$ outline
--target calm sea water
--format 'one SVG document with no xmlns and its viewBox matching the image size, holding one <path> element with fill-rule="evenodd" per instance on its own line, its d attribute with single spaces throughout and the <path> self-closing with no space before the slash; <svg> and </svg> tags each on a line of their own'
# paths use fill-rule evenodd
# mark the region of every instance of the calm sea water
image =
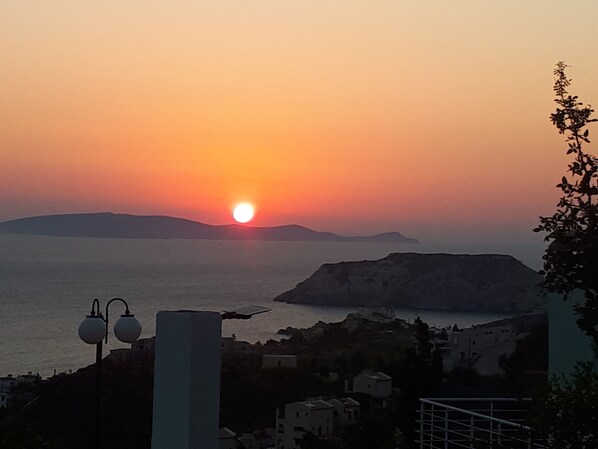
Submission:
<svg viewBox="0 0 598 449">
<path fill-rule="evenodd" d="M 103 306 L 111 297 L 124 297 L 143 326 L 142 337 L 154 336 L 157 311 L 182 309 L 218 311 L 244 304 L 253 304 L 271 307 L 272 311 L 246 321 L 232 320 L 223 322 L 223 334 L 254 342 L 277 338 L 276 331 L 287 326 L 308 327 L 320 320 L 327 322 L 339 321 L 356 308 L 292 305 L 271 301 L 276 295 L 291 288 L 314 272 L 322 263 L 343 261 L 382 258 L 390 252 L 405 251 L 431 252 L 438 251 L 461 252 L 483 252 L 474 248 L 364 243 L 253 242 L 183 240 L 144 240 L 72 238 L 0 235 L 0 374 L 34 372 L 46 376 L 58 371 L 74 370 L 93 363 L 95 356 L 94 348 L 81 342 L 77 334 L 77 326 L 89 311 L 93 297 L 99 298 Z M 418 315 L 431 324 L 467 326 L 495 319 L 501 315 L 405 310 L 397 310 L 398 316 L 412 320 Z M 533 267 L 539 263 L 540 253 L 534 247 L 526 254 L 516 254 L 523 249 L 519 245 L 511 252 Z M 111 324 L 124 311 L 118 302 L 110 307 Z M 125 346 L 110 335 L 108 349 Z M 509 253 L 503 248 L 495 252 Z"/>
</svg>

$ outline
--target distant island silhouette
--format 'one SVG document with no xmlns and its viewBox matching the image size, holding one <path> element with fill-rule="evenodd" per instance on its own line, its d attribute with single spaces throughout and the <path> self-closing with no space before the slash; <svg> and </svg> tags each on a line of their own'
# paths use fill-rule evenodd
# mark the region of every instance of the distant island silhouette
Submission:
<svg viewBox="0 0 598 449">
<path fill-rule="evenodd" d="M 0 222 L 0 234 L 40 235 L 70 237 L 115 238 L 154 239 L 186 239 L 231 240 L 288 241 L 362 242 L 383 243 L 419 243 L 417 239 L 407 237 L 398 232 L 390 232 L 367 236 L 345 236 L 327 232 L 319 232 L 296 224 L 270 227 L 255 227 L 244 225 L 211 225 L 186 219 L 166 216 L 148 216 L 103 212 L 95 213 L 51 215 L 30 217 Z"/>
</svg>

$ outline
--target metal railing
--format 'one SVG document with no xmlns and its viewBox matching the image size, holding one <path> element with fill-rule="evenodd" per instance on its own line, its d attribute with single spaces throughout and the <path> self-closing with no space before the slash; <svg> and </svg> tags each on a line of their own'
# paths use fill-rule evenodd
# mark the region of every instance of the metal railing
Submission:
<svg viewBox="0 0 598 449">
<path fill-rule="evenodd" d="M 531 428 L 523 424 L 526 419 L 530 399 L 502 398 L 420 398 L 420 404 L 418 428 L 419 437 L 418 441 L 420 449 L 454 449 L 459 448 L 478 449 L 546 449 L 545 440 L 535 436 Z"/>
</svg>

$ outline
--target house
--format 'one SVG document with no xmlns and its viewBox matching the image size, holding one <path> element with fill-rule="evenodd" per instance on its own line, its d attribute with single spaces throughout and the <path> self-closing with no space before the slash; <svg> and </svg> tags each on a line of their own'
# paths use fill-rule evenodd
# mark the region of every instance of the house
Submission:
<svg viewBox="0 0 598 449">
<path fill-rule="evenodd" d="M 513 327 L 507 324 L 494 325 L 490 324 L 474 326 L 470 328 L 454 332 L 450 336 L 450 345 L 453 353 L 458 353 L 461 359 L 471 359 L 476 357 L 485 348 L 496 345 L 497 343 L 510 342 L 515 342 L 515 332 Z"/>
<path fill-rule="evenodd" d="M 262 369 L 283 368 L 281 367 L 290 368 L 297 368 L 297 360 L 296 355 L 275 355 L 267 354 L 263 356 Z"/>
<path fill-rule="evenodd" d="M 354 424 L 360 420 L 360 403 L 354 399 L 349 397 L 345 398 L 335 399 L 331 399 L 327 401 L 333 406 L 334 423 L 335 429 L 338 428 L 348 426 Z"/>
<path fill-rule="evenodd" d="M 314 435 L 321 438 L 332 438 L 334 434 L 334 407 L 330 402 L 321 399 L 307 401 L 288 403 L 282 410 L 276 409 L 276 433 L 275 435 L 276 447 L 280 449 L 297 449 L 299 446 L 298 441 L 302 439 L 306 432 L 310 432 Z"/>
<path fill-rule="evenodd" d="M 381 372 L 371 373 L 366 372 L 354 377 L 351 381 L 347 381 L 345 385 L 345 391 L 348 392 L 361 393 L 369 395 L 376 399 L 385 399 L 391 396 L 392 392 L 392 378 L 389 376 Z"/>
<path fill-rule="evenodd" d="M 18 375 L 17 378 L 17 385 L 24 384 L 31 385 L 41 380 L 41 378 L 39 374 L 32 374 L 32 372 L 28 372 L 28 374 L 24 375 Z"/>
<path fill-rule="evenodd" d="M 10 374 L 4 377 L 0 377 L 0 392 L 4 392 L 7 393 L 11 391 L 17 384 L 17 378 L 14 377 Z"/>
<path fill-rule="evenodd" d="M 20 385 L 32 385 L 41 379 L 39 375 L 34 375 L 30 372 L 27 374 L 14 376 L 10 374 L 4 377 L 0 377 L 0 408 L 7 408 L 13 406 L 17 403 L 22 403 L 31 400 L 32 394 L 28 389 L 20 391 L 15 391 L 15 388 Z"/>
<path fill-rule="evenodd" d="M 8 393 L 1 392 L 0 395 L 0 409 L 5 408 L 10 408 L 14 403 L 14 396 Z"/>
<path fill-rule="evenodd" d="M 35 383 L 40 381 L 41 377 L 37 374 L 31 374 L 31 370 L 28 374 L 20 374 L 16 377 L 11 374 L 7 375 L 9 376 L 0 377 L 0 393 L 8 393 L 12 392 L 14 388 L 18 385 L 32 385 Z"/>
<path fill-rule="evenodd" d="M 449 350 L 444 352 L 444 359 L 445 365 L 448 369 L 461 368 L 471 368 L 484 375 L 493 375 L 501 372 L 500 362 L 501 358 L 512 354 L 516 347 L 516 341 L 524 335 L 517 334 L 513 325 L 506 323 L 488 323 L 453 332 L 449 338 Z"/>
</svg>

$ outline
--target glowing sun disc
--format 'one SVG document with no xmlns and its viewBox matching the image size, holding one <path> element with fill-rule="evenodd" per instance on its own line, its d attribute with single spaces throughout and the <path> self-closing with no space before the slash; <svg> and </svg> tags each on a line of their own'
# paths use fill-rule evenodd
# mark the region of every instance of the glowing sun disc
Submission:
<svg viewBox="0 0 598 449">
<path fill-rule="evenodd" d="M 240 203 L 234 207 L 233 214 L 233 218 L 239 223 L 245 223 L 250 222 L 254 215 L 254 209 L 252 205 L 248 203 Z"/>
</svg>

